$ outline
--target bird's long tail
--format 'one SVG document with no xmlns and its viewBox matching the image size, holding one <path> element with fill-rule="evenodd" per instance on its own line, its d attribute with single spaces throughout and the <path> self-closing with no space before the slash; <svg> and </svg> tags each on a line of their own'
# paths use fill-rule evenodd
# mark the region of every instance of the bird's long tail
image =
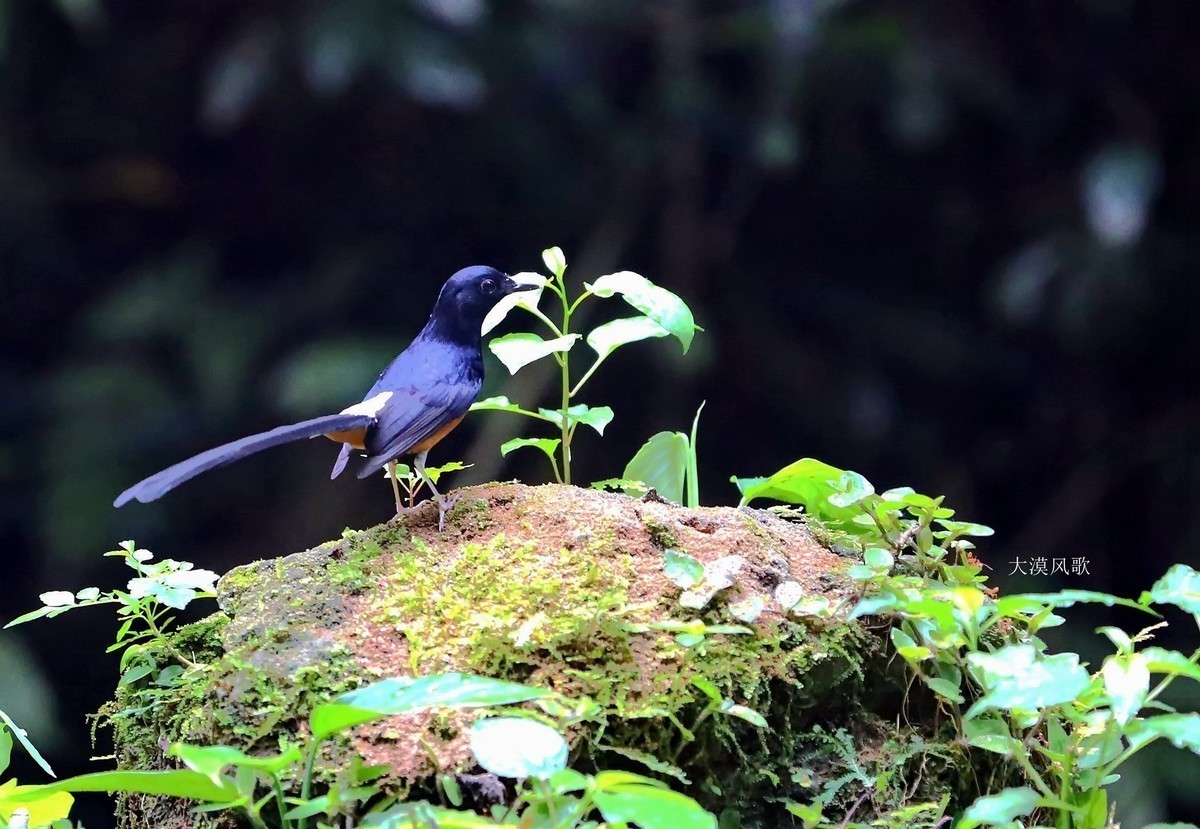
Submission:
<svg viewBox="0 0 1200 829">
<path fill-rule="evenodd" d="M 374 423 L 374 416 L 361 414 L 335 414 L 316 418 L 243 438 L 206 451 L 165 469 L 143 480 L 121 493 L 114 502 L 114 507 L 120 507 L 132 500 L 148 504 L 181 484 L 202 473 L 281 444 L 331 433 L 367 427 Z"/>
</svg>

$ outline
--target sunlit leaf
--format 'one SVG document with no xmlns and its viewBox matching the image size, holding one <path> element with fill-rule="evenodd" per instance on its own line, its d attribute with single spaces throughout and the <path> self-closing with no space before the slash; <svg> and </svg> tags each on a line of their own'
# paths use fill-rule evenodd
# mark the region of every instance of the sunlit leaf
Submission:
<svg viewBox="0 0 1200 829">
<path fill-rule="evenodd" d="M 551 274 L 561 278 L 565 272 L 567 265 L 564 252 L 559 246 L 554 246 L 547 249 L 543 250 L 542 255 L 543 262 Z"/>
<path fill-rule="evenodd" d="M 1110 700 L 1113 717 L 1123 727 L 1136 715 L 1143 705 L 1149 689 L 1150 673 L 1144 658 L 1138 653 L 1110 657 L 1104 664 L 1101 673 L 1106 691 Z"/>
<path fill-rule="evenodd" d="M 1151 590 L 1143 594 L 1142 603 L 1151 602 L 1174 605 L 1191 614 L 1200 616 L 1200 572 L 1184 564 L 1175 564 L 1152 586 Z"/>
<path fill-rule="evenodd" d="M 1200 713 L 1171 713 L 1143 719 L 1134 719 L 1125 727 L 1125 735 L 1131 747 L 1136 748 L 1159 738 L 1166 739 L 1178 748 L 1190 750 L 1200 756 Z"/>
<path fill-rule="evenodd" d="M 498 717 L 474 721 L 469 734 L 471 751 L 484 769 L 501 777 L 545 779 L 564 769 L 567 763 L 568 749 L 566 741 L 558 731 L 543 723 L 520 717 Z"/>
<path fill-rule="evenodd" d="M 697 327 L 690 309 L 677 295 L 656 285 L 641 275 L 627 271 L 600 276 L 595 282 L 586 286 L 595 296 L 606 297 L 621 294 L 625 301 L 677 338 L 681 343 L 685 353 L 689 349 Z"/>
<path fill-rule="evenodd" d="M 577 333 L 546 340 L 534 333 L 519 332 L 496 338 L 489 342 L 488 347 L 513 375 L 528 364 L 551 354 L 568 351 L 580 337 Z"/>
<path fill-rule="evenodd" d="M 667 549 L 665 553 L 664 573 L 673 583 L 682 588 L 687 589 L 701 582 L 705 573 L 704 565 L 692 556 L 675 550 Z"/>
<path fill-rule="evenodd" d="M 587 344 L 597 352 L 598 358 L 605 358 L 621 345 L 646 339 L 669 336 L 670 332 L 648 317 L 640 316 L 619 319 L 603 324 L 592 330 L 586 337 Z"/>
<path fill-rule="evenodd" d="M 1200 666 L 1181 653 L 1154 646 L 1145 649 L 1139 653 L 1145 661 L 1146 666 L 1151 673 L 1158 673 L 1187 676 L 1200 682 Z"/>
<path fill-rule="evenodd" d="M 1070 702 L 1089 686 L 1090 680 L 1088 673 L 1079 663 L 1078 654 L 1065 653 L 1048 656 L 1039 654 L 1031 643 L 1004 647 L 992 653 L 972 652 L 966 658 L 987 692 L 970 709 L 968 717 L 992 709 L 1034 711 L 1051 706 Z"/>
<path fill-rule="evenodd" d="M 529 310 L 536 308 L 539 303 L 547 278 L 541 274 L 530 272 L 522 272 L 509 277 L 520 285 L 536 285 L 536 289 L 515 292 L 503 297 L 488 313 L 485 317 L 482 326 L 481 332 L 484 336 L 502 322 L 513 309 L 519 307 Z"/>
</svg>

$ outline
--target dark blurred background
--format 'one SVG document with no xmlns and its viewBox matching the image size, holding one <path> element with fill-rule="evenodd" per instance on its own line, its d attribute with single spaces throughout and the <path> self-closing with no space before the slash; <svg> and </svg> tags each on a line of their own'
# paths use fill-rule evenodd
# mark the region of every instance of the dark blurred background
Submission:
<svg viewBox="0 0 1200 829">
<path fill-rule="evenodd" d="M 671 340 L 624 348 L 590 383 L 586 401 L 617 410 L 605 438 L 584 432 L 576 448 L 580 481 L 611 477 L 652 432 L 687 428 L 700 401 L 701 500 L 736 503 L 729 475 L 764 475 L 803 455 L 859 471 L 881 488 L 909 484 L 996 528 L 981 553 L 1004 590 L 1079 587 L 1136 595 L 1174 562 L 1200 560 L 1200 395 L 1196 389 L 1200 62 L 1194 56 L 1200 6 L 1191 0 L 928 2 L 589 0 L 209 0 L 203 3 L 0 0 L 0 617 L 35 608 L 39 591 L 121 583 L 122 566 L 99 555 L 124 538 L 215 570 L 300 549 L 391 516 L 383 481 L 327 480 L 336 447 L 323 441 L 279 449 L 192 482 L 157 504 L 112 510 L 112 497 L 134 480 L 218 442 L 352 404 L 423 323 L 442 279 L 467 263 L 534 271 L 544 246 L 563 246 L 576 283 L 614 269 L 635 269 L 686 298 L 705 329 L 686 358 Z M 109 696 L 115 677 L 112 616 L 96 609 L 0 634 L 0 705 L 25 724 L 63 775 L 89 769 L 85 717 Z M 1170 749 L 1146 752 L 1116 793 L 1126 827 L 1198 812 L 1198 758 Z M 477 414 L 442 445 L 435 462 L 459 458 L 477 464 L 454 481 L 547 477 L 537 452 L 501 461 L 496 447 L 526 424 L 510 416 Z M 1096 624 L 1142 625 L 1143 619 L 1077 608 L 1057 643 L 1102 658 Z M 551 400 L 551 377 L 532 366 L 513 378 L 492 362 L 488 390 L 531 404 Z M 1086 558 L 1087 573 L 1009 578 L 1014 560 Z M 1196 632 L 1180 615 L 1164 642 L 1192 649 Z M 105 800 L 87 803 L 88 827 L 107 826 Z"/>
</svg>

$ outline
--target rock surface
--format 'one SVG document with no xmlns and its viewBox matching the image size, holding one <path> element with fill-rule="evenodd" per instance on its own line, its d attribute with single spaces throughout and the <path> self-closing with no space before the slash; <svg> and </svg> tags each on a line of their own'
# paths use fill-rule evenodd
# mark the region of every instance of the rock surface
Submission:
<svg viewBox="0 0 1200 829">
<path fill-rule="evenodd" d="M 918 712 L 919 694 L 906 688 L 900 660 L 888 660 L 881 636 L 833 616 L 801 616 L 780 605 L 775 596 L 804 597 L 807 606 L 853 602 L 855 585 L 842 574 L 851 561 L 822 546 L 805 526 L 760 510 L 717 508 L 689 510 L 667 503 L 569 487 L 498 484 L 467 488 L 439 534 L 433 507 L 303 552 L 234 569 L 219 584 L 220 613 L 181 630 L 174 644 L 201 662 L 170 688 L 122 687 L 112 711 L 146 709 L 114 718 L 119 763 L 126 768 L 163 768 L 162 743 L 230 744 L 249 751 L 272 751 L 299 733 L 313 704 L 383 677 L 464 671 L 550 687 L 568 697 L 595 701 L 596 713 L 570 733 L 573 768 L 622 768 L 659 775 L 713 808 L 738 812 L 743 827 L 789 821 L 787 803 L 826 802 L 831 814 L 858 802 L 855 820 L 962 793 L 954 746 L 938 744 L 930 711 Z M 435 773 L 476 773 L 464 736 L 472 713 L 433 711 L 370 723 L 324 753 L 319 769 L 326 780 L 340 776 L 352 755 L 389 768 L 387 784 L 403 794 L 429 795 Z M 198 818 L 158 798 L 130 798 L 122 806 L 125 827 L 194 826 Z M 664 570 L 667 551 L 678 551 L 706 565 L 706 578 L 685 592 Z M 714 713 L 705 687 L 767 719 L 764 729 L 740 708 Z M 743 626 L 744 632 L 710 632 L 711 626 Z"/>
</svg>

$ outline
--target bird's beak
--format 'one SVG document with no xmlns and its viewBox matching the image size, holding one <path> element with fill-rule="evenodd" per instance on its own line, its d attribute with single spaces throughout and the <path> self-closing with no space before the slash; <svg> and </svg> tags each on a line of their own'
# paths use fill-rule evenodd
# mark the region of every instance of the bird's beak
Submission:
<svg viewBox="0 0 1200 829">
<path fill-rule="evenodd" d="M 525 291 L 536 290 L 539 286 L 535 284 L 523 283 L 519 283 L 509 277 L 508 282 L 508 293 L 524 292 Z"/>
</svg>

